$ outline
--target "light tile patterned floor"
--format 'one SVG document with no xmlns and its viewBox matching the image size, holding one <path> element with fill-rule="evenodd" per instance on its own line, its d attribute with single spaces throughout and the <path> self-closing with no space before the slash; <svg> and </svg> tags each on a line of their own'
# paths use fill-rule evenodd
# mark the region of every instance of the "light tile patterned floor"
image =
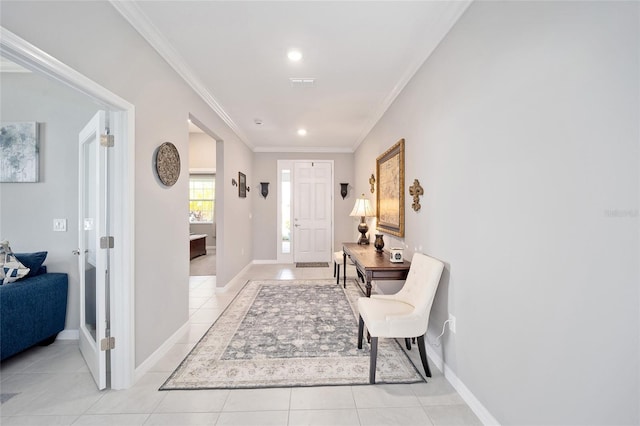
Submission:
<svg viewBox="0 0 640 426">
<path fill-rule="evenodd" d="M 477 425 L 481 423 L 439 371 L 431 363 L 433 376 L 428 382 L 408 385 L 341 386 L 329 387 L 234 390 L 157 391 L 161 385 L 230 302 L 247 279 L 308 279 L 332 277 L 333 268 L 296 268 L 290 265 L 253 265 L 246 273 L 236 279 L 232 288 L 224 293 L 215 293 L 215 277 L 192 277 L 190 283 L 190 329 L 161 360 L 130 389 L 98 391 L 78 350 L 77 342 L 58 341 L 47 347 L 36 347 L 0 364 L 0 390 L 2 394 L 16 394 L 0 405 L 0 424 L 5 425 L 263 425 Z M 411 351 L 414 362 L 420 365 L 415 348 Z"/>
</svg>

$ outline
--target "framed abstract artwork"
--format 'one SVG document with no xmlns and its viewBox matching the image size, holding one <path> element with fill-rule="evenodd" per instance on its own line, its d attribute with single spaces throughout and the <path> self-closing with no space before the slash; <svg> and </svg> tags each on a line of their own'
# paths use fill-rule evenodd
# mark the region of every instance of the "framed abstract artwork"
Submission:
<svg viewBox="0 0 640 426">
<path fill-rule="evenodd" d="M 404 153 L 404 139 L 402 139 L 377 158 L 376 163 L 377 182 L 378 188 L 376 196 L 376 203 L 377 207 L 376 215 L 377 221 L 376 228 L 380 231 L 399 237 L 404 237 L 404 224 L 405 220 L 404 209 L 404 187 L 405 183 L 404 174 L 405 170 Z"/>
<path fill-rule="evenodd" d="M 0 182 L 39 182 L 39 154 L 40 144 L 38 123 L 34 122 L 0 123 Z"/>
</svg>

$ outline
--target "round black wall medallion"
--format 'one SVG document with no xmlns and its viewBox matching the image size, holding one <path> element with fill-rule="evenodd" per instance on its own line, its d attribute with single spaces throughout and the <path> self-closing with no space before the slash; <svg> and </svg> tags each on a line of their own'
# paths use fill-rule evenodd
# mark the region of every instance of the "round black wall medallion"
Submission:
<svg viewBox="0 0 640 426">
<path fill-rule="evenodd" d="M 159 178 L 162 183 L 167 186 L 173 186 L 178 180 L 180 173 L 180 158 L 179 153 L 175 145 L 169 142 L 165 142 L 156 150 L 156 171 Z"/>
</svg>

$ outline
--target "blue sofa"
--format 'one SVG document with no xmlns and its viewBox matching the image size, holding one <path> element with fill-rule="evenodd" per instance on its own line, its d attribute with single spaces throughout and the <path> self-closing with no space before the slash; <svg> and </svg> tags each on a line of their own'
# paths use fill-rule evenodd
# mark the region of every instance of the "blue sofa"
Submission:
<svg viewBox="0 0 640 426">
<path fill-rule="evenodd" d="M 41 266 L 36 273 L 18 281 L 0 286 L 0 360 L 4 360 L 9 357 L 37 344 L 49 344 L 54 341 L 58 333 L 64 329 L 67 307 L 68 275 L 64 273 L 46 273 L 46 266 Z"/>
</svg>

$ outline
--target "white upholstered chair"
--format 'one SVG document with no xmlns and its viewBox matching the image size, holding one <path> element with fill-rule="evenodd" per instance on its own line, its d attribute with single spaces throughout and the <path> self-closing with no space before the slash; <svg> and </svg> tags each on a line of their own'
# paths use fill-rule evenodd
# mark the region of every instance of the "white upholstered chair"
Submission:
<svg viewBox="0 0 640 426">
<path fill-rule="evenodd" d="M 371 336 L 370 369 L 370 383 L 374 385 L 375 379 L 378 338 L 403 338 L 407 341 L 411 338 L 417 338 L 420 355 L 427 378 L 431 376 L 427 359 L 424 340 L 427 330 L 431 308 L 444 266 L 441 261 L 420 253 L 414 253 L 410 269 L 404 286 L 398 293 L 391 295 L 373 295 L 369 298 L 361 297 L 358 301 L 359 320 L 358 341 L 358 348 L 361 349 L 365 324 Z"/>
</svg>

